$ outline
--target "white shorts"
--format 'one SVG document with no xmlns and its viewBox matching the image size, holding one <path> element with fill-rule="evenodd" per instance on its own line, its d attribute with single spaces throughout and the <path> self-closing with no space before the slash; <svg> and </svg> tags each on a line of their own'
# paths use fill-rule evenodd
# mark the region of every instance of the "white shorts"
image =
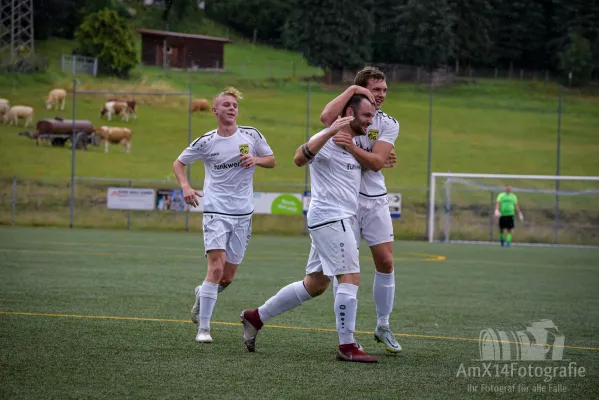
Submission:
<svg viewBox="0 0 599 400">
<path fill-rule="evenodd" d="M 355 239 L 359 248 L 360 242 L 361 235 L 370 247 L 380 244 L 394 241 L 394 235 L 392 221 L 389 208 L 389 202 L 387 196 L 369 199 L 360 195 L 358 211 L 353 224 Z"/>
<path fill-rule="evenodd" d="M 203 219 L 203 232 L 205 255 L 207 251 L 220 249 L 225 250 L 226 261 L 232 264 L 241 264 L 249 243 L 252 229 L 252 216 L 238 218 L 209 214 L 204 214 Z"/>
<path fill-rule="evenodd" d="M 329 277 L 346 274 L 360 272 L 358 250 L 350 219 L 343 219 L 314 229 L 310 229 L 310 235 L 312 240 L 310 253 L 306 268 L 306 275 L 317 272 L 322 272 Z"/>
</svg>

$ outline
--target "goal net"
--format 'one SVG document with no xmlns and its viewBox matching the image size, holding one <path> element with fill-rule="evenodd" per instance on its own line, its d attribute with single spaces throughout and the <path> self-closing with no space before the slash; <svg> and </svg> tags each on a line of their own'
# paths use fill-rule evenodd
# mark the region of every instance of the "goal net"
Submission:
<svg viewBox="0 0 599 400">
<path fill-rule="evenodd" d="M 495 216 L 496 201 L 499 194 L 505 191 L 505 186 L 510 184 L 512 192 L 516 195 L 524 218 L 521 222 L 516 211 L 514 218 L 513 244 L 562 245 L 575 246 L 584 245 L 599 246 L 599 177 L 583 176 L 512 175 L 471 174 L 449 173 L 432 173 L 428 218 L 428 242 L 450 242 L 497 243 L 499 239 L 499 218 Z"/>
</svg>

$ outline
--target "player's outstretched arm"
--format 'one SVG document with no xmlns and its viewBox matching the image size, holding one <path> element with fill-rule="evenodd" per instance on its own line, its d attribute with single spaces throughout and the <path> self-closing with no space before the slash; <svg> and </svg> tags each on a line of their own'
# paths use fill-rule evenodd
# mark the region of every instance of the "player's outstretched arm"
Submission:
<svg viewBox="0 0 599 400">
<path fill-rule="evenodd" d="M 342 93 L 326 105 L 321 114 L 320 121 L 327 127 L 331 125 L 342 112 L 345 106 L 353 95 L 358 93 L 366 95 L 373 104 L 375 103 L 374 97 L 369 89 L 356 85 L 352 85 Z"/>
<path fill-rule="evenodd" d="M 346 129 L 354 118 L 352 115 L 348 117 L 338 117 L 330 127 L 311 137 L 308 142 L 301 145 L 296 151 L 294 158 L 294 163 L 299 167 L 303 166 L 312 160 L 318 153 L 326 143 L 342 129 Z"/>
<path fill-rule="evenodd" d="M 177 159 L 173 165 L 173 170 L 182 190 L 184 198 L 186 203 L 195 207 L 199 205 L 198 200 L 196 196 L 202 196 L 202 194 L 192 188 L 189 183 L 185 174 L 185 166 L 182 162 Z"/>
</svg>

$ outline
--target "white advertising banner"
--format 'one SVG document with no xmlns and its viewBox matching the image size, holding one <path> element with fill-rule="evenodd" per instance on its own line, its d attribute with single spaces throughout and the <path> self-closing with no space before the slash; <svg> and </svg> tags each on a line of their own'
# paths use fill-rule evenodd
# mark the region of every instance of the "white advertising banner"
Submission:
<svg viewBox="0 0 599 400">
<path fill-rule="evenodd" d="M 153 189 L 125 188 L 111 187 L 107 191 L 107 208 L 111 209 L 128 210 L 151 210 L 155 209 L 155 190 Z"/>
<path fill-rule="evenodd" d="M 400 218 L 401 214 L 401 207 L 402 197 L 400 193 L 388 193 L 389 205 L 390 213 L 392 218 Z"/>
<path fill-rule="evenodd" d="M 253 198 L 254 210 L 254 214 L 265 214 L 288 215 L 302 215 L 302 195 L 300 194 L 261 192 L 255 192 Z M 203 212 L 203 198 L 198 198 L 199 205 L 196 207 L 190 207 L 190 212 Z M 170 194 L 171 198 L 177 198 L 177 194 Z M 159 203 L 158 209 L 169 209 L 167 208 L 161 208 Z M 163 191 L 159 191 L 159 198 L 162 192 Z"/>
</svg>

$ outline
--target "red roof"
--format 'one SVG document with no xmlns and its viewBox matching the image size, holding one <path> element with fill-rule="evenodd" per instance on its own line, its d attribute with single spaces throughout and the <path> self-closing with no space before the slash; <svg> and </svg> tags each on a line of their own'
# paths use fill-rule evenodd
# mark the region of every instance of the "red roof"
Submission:
<svg viewBox="0 0 599 400">
<path fill-rule="evenodd" d="M 232 43 L 233 42 L 229 38 L 215 37 L 202 35 L 183 33 L 169 31 L 165 31 L 145 29 L 137 29 L 137 32 L 143 34 L 159 36 L 164 36 L 177 37 L 197 39 L 208 40 L 212 41 Z"/>
</svg>

